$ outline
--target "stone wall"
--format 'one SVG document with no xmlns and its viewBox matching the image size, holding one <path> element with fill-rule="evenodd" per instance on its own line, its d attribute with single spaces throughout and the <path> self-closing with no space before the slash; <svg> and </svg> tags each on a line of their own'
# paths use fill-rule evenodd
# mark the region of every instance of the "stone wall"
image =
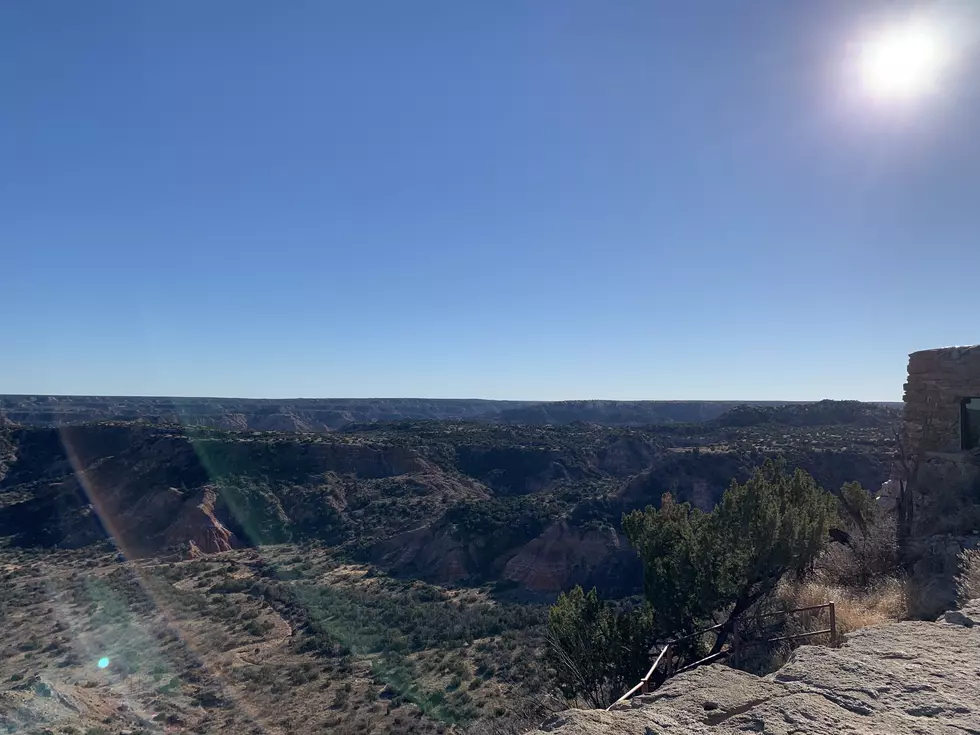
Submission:
<svg viewBox="0 0 980 735">
<path fill-rule="evenodd" d="M 953 347 L 915 352 L 910 355 L 908 370 L 908 381 L 905 385 L 905 411 L 904 426 L 909 448 L 914 457 L 920 457 L 926 452 L 940 452 L 953 453 L 961 451 L 960 402 L 964 397 L 980 397 L 980 345 L 968 347 Z"/>
<path fill-rule="evenodd" d="M 961 432 L 961 403 L 963 399 L 980 397 L 980 346 L 946 348 L 915 352 L 910 355 L 905 395 L 903 438 L 908 456 L 909 488 L 912 510 L 906 559 L 912 564 L 913 579 L 920 600 L 914 613 L 932 617 L 955 602 L 954 577 L 958 570 L 958 553 L 965 548 L 974 548 L 980 540 L 980 450 L 963 451 Z"/>
</svg>

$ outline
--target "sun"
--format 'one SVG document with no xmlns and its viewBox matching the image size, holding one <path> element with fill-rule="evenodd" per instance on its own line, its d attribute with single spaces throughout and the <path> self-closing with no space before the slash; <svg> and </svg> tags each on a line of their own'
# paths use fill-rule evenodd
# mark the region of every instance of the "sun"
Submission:
<svg viewBox="0 0 980 735">
<path fill-rule="evenodd" d="M 862 80 L 867 93 L 876 98 L 905 100 L 918 98 L 936 89 L 948 59 L 948 46 L 938 29 L 922 22 L 908 22 L 879 31 L 862 45 L 860 61 Z"/>
</svg>

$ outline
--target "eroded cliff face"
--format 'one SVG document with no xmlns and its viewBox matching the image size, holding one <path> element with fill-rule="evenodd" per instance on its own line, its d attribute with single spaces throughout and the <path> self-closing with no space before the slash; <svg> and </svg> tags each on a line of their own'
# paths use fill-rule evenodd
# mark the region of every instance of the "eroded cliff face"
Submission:
<svg viewBox="0 0 980 735">
<path fill-rule="evenodd" d="M 162 543 L 164 547 L 188 543 L 198 553 L 216 553 L 230 550 L 242 545 L 235 536 L 214 514 L 217 501 L 217 492 L 211 487 L 204 489 L 194 501 L 183 503 L 179 516 L 168 529 Z"/>
<path fill-rule="evenodd" d="M 640 696 L 610 711 L 570 710 L 551 719 L 534 732 L 567 735 L 717 735 L 754 732 L 819 735 L 879 735 L 957 735 L 980 732 L 980 601 L 975 601 L 959 611 L 947 613 L 937 622 L 911 621 L 861 630 L 849 635 L 841 649 L 807 645 L 796 650 L 788 664 L 774 674 L 761 678 L 720 665 L 708 666 L 674 677 L 652 695 Z"/>
<path fill-rule="evenodd" d="M 414 576 L 440 583 L 478 582 L 487 579 L 501 579 L 530 592 L 552 595 L 577 585 L 586 587 L 597 586 L 606 591 L 636 591 L 638 580 L 642 579 L 639 559 L 624 536 L 611 527 L 579 527 L 558 519 L 536 537 L 515 546 L 506 545 L 501 552 L 494 552 L 494 539 L 486 537 L 466 538 L 449 522 L 434 523 L 379 542 L 373 550 L 373 560 L 387 571 L 400 575 Z"/>
<path fill-rule="evenodd" d="M 473 543 L 465 543 L 454 534 L 451 526 L 444 524 L 430 524 L 381 541 L 374 550 L 374 561 L 383 568 L 398 574 L 436 580 L 447 583 L 454 583 L 466 580 L 475 574 L 476 560 L 479 551 Z"/>
<path fill-rule="evenodd" d="M 588 587 L 599 582 L 605 589 L 614 586 L 611 576 L 639 579 L 639 561 L 624 536 L 611 527 L 585 528 L 573 527 L 563 520 L 553 524 L 539 537 L 526 544 L 505 564 L 502 574 L 503 578 L 517 583 L 531 591 L 556 593 L 578 584 Z"/>
<path fill-rule="evenodd" d="M 90 426 L 60 430 L 24 430 L 0 457 L 5 477 L 0 476 L 0 536 L 9 536 L 15 545 L 81 547 L 111 536 L 128 557 L 151 554 L 176 545 L 192 545 L 201 553 L 225 551 L 238 546 L 282 541 L 291 533 L 326 533 L 331 522 L 342 527 L 337 534 L 342 541 L 354 532 L 338 520 L 350 502 L 364 504 L 364 496 L 377 485 L 379 493 L 413 493 L 422 496 L 465 496 L 471 489 L 444 475 L 413 451 L 403 447 L 336 442 L 311 445 L 299 437 L 273 442 L 250 436 L 196 437 L 149 427 Z"/>
</svg>

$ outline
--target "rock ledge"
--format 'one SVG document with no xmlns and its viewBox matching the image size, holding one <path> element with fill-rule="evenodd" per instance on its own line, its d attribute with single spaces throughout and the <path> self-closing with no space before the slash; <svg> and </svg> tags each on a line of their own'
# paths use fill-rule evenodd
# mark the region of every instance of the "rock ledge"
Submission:
<svg viewBox="0 0 980 735">
<path fill-rule="evenodd" d="M 811 646 L 800 647 L 781 670 L 762 678 L 717 664 L 677 676 L 651 695 L 638 697 L 612 711 L 570 710 L 548 720 L 534 733 L 557 733 L 561 735 L 693 735 L 761 732 L 783 735 L 799 734 L 826 735 L 887 733 L 891 735 L 961 735 L 980 732 L 980 601 L 974 601 L 961 610 L 947 613 L 937 623 L 912 621 L 864 629 L 851 634 L 840 649 Z"/>
</svg>

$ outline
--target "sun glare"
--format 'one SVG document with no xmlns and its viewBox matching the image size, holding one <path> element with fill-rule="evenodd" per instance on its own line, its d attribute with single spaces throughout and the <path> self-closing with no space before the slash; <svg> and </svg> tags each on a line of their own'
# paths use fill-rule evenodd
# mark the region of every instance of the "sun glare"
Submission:
<svg viewBox="0 0 980 735">
<path fill-rule="evenodd" d="M 872 96 L 885 99 L 912 99 L 933 91 L 936 87 L 948 59 L 947 47 L 942 36 L 936 28 L 924 23 L 909 22 L 880 31 L 863 45 L 861 57 L 862 76 L 866 91 Z"/>
</svg>

